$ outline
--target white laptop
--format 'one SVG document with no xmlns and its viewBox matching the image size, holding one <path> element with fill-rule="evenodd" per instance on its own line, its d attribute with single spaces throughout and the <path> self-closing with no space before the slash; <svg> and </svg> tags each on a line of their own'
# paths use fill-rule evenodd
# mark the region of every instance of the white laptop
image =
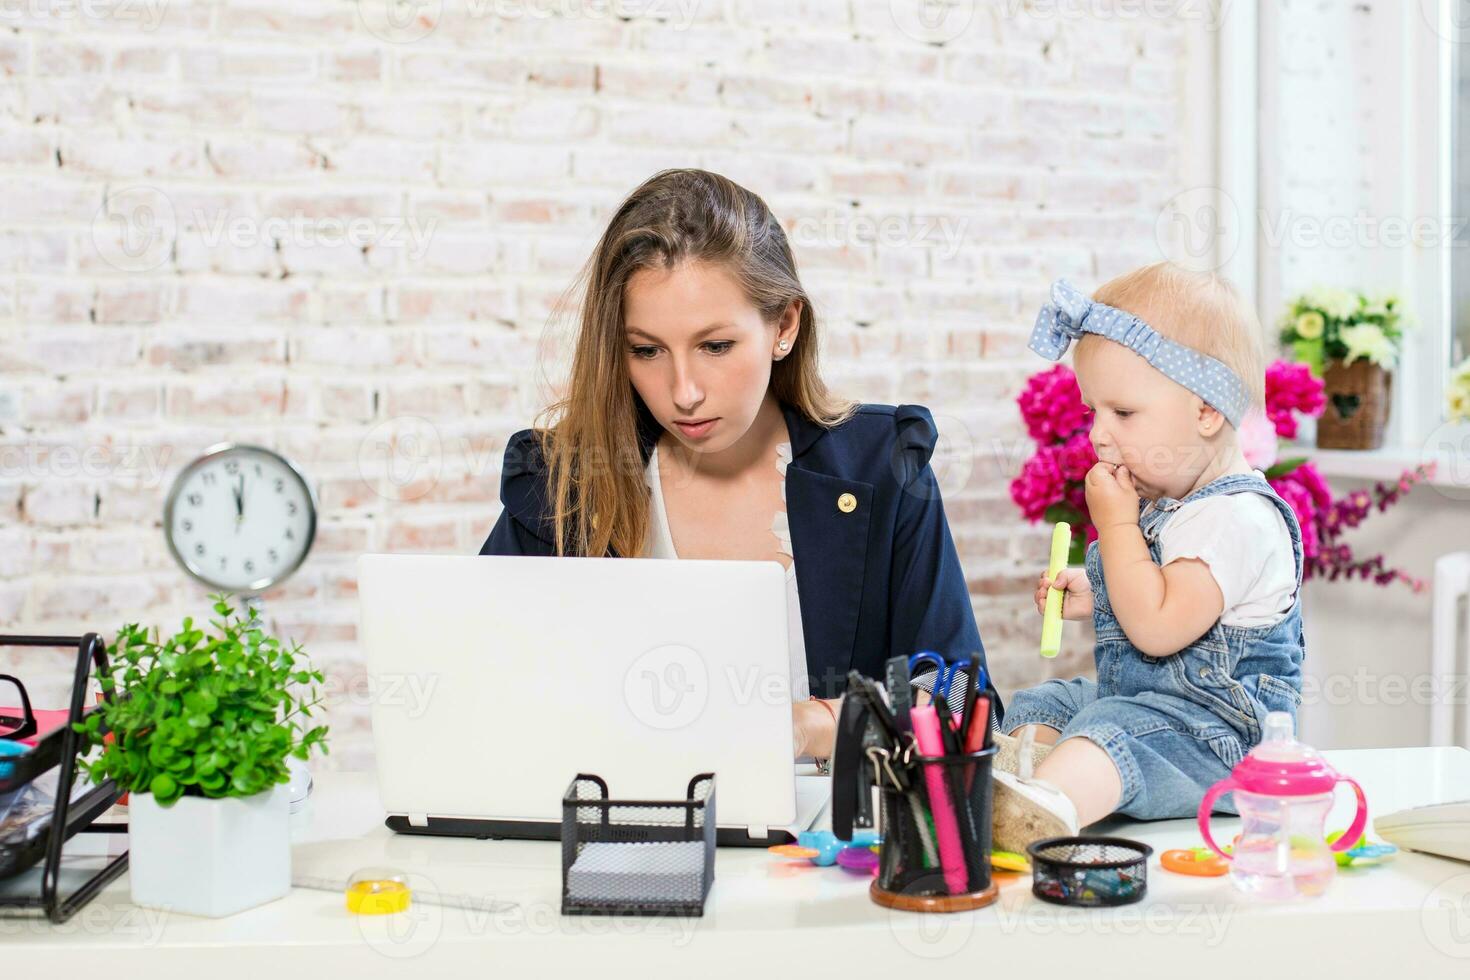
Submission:
<svg viewBox="0 0 1470 980">
<path fill-rule="evenodd" d="M 717 842 L 758 846 L 788 842 L 813 823 L 829 797 L 829 779 L 796 774 L 793 756 L 784 569 L 776 562 L 460 556 L 363 555 L 358 562 L 359 635 L 366 657 L 379 790 L 390 828 L 399 832 L 484 837 L 558 838 L 565 790 L 579 772 L 601 776 L 612 799 L 682 801 L 695 774 L 715 772 Z"/>
</svg>

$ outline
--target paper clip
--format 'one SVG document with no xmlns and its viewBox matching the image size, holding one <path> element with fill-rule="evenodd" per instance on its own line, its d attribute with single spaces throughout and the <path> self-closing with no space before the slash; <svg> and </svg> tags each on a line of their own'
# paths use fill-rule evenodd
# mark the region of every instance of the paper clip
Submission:
<svg viewBox="0 0 1470 980">
<path fill-rule="evenodd" d="M 938 863 L 937 848 L 928 831 L 926 814 L 917 794 L 911 791 L 906 782 L 899 779 L 892 766 L 890 753 L 882 748 L 874 746 L 867 748 L 866 753 L 876 768 L 885 772 L 895 791 L 901 794 L 909 806 L 919 838 L 925 861 L 925 867 L 935 867 Z M 904 751 L 905 762 L 912 751 L 914 743 L 910 742 Z"/>
</svg>

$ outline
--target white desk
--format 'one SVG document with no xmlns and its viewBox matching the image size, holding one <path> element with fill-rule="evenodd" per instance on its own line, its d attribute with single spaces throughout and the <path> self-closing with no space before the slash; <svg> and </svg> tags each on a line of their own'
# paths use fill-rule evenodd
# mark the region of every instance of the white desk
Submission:
<svg viewBox="0 0 1470 980">
<path fill-rule="evenodd" d="M 986 909 L 946 916 L 891 912 L 868 901 L 868 879 L 779 859 L 757 850 L 720 849 L 706 915 L 700 919 L 559 916 L 559 844 L 396 837 L 384 829 L 371 774 L 325 774 L 319 779 L 303 841 L 351 840 L 363 863 L 386 863 L 446 881 L 484 878 L 500 897 L 520 903 L 513 912 L 494 914 L 418 904 L 404 915 L 357 919 L 344 912 L 342 895 L 299 888 L 278 901 L 219 921 L 144 910 L 131 906 L 124 877 L 65 925 L 0 920 L 0 960 L 13 975 L 80 976 L 83 969 L 119 976 L 210 978 L 289 976 L 390 976 L 412 970 L 426 975 L 516 978 L 554 976 L 711 978 L 752 974 L 875 977 L 917 970 L 962 977 L 1039 976 L 1066 978 L 1161 975 L 1250 977 L 1315 976 L 1326 966 L 1345 966 L 1351 977 L 1470 977 L 1470 864 L 1404 851 L 1382 867 L 1344 870 L 1323 899 L 1281 906 L 1255 904 L 1237 896 L 1226 879 L 1187 878 L 1162 871 L 1156 862 L 1163 849 L 1198 843 L 1193 821 L 1105 822 L 1096 829 L 1145 841 L 1153 846 L 1146 900 L 1120 909 L 1086 911 L 1060 908 L 1032 898 L 1027 877 L 1003 887 L 1001 900 Z M 1375 815 L 1411 805 L 1470 797 L 1470 752 L 1456 747 L 1328 752 L 1331 762 L 1363 783 Z M 1351 794 L 1342 789 L 1329 828 L 1346 826 Z M 1239 820 L 1220 816 L 1216 837 L 1229 840 Z"/>
</svg>

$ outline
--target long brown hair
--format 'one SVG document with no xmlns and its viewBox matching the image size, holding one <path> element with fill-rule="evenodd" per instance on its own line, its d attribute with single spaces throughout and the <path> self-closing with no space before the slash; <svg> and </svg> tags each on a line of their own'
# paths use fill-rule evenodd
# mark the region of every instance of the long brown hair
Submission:
<svg viewBox="0 0 1470 980">
<path fill-rule="evenodd" d="M 771 391 L 814 423 L 831 427 L 849 418 L 856 406 L 831 394 L 819 376 L 816 319 L 809 296 L 798 279 L 793 255 L 781 226 L 760 197 L 719 174 L 697 169 L 669 169 L 650 177 L 622 202 L 577 279 L 585 284 L 576 341 L 565 394 L 543 411 L 535 426 L 544 458 L 558 554 L 635 557 L 641 553 L 648 527 L 648 496 L 639 441 L 638 401 L 627 371 L 624 330 L 624 290 L 631 276 L 640 269 L 671 269 L 687 259 L 721 264 L 734 276 L 767 323 L 777 322 L 795 299 L 801 302 L 798 336 L 791 354 L 772 364 Z"/>
</svg>

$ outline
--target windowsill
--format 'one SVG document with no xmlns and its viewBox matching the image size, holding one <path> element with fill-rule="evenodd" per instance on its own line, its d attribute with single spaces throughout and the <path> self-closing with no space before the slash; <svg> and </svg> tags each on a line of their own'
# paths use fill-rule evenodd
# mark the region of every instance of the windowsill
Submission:
<svg viewBox="0 0 1470 980">
<path fill-rule="evenodd" d="M 1470 425 L 1454 432 L 1454 438 L 1435 439 L 1442 445 L 1436 450 L 1427 443 L 1419 446 L 1388 446 L 1375 450 L 1362 451 L 1321 449 L 1308 445 L 1283 444 L 1279 449 L 1278 458 L 1283 460 L 1304 457 L 1310 460 L 1324 476 L 1371 481 L 1395 481 L 1406 471 L 1431 462 L 1436 463 L 1436 473 L 1426 482 L 1432 486 L 1470 488 Z"/>
</svg>

